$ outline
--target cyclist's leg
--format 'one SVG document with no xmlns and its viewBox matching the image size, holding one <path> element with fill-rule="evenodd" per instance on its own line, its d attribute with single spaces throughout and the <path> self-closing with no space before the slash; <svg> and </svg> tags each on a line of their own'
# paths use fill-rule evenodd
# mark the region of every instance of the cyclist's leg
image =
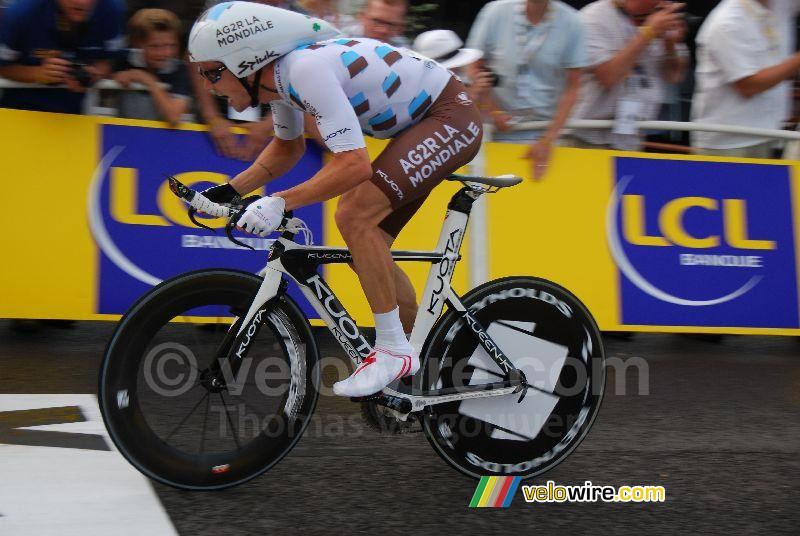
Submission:
<svg viewBox="0 0 800 536">
<path fill-rule="evenodd" d="M 415 290 L 408 276 L 397 263 L 394 263 L 394 277 L 398 307 L 399 307 L 400 318 L 404 332 L 408 335 L 412 331 L 418 309 Z M 383 238 L 391 250 L 396 237 L 381 228 Z M 355 273 L 355 268 L 351 262 L 347 264 Z"/>
<path fill-rule="evenodd" d="M 398 306 L 398 276 L 385 235 L 395 237 L 417 210 L 432 189 L 448 175 L 471 160 L 479 149 L 482 135 L 479 112 L 467 97 L 462 84 L 453 78 L 431 107 L 425 118 L 393 139 L 373 163 L 373 177 L 342 196 L 336 211 L 336 222 L 353 256 L 353 264 L 375 317 L 376 327 L 376 348 L 389 350 L 385 355 L 379 350 L 372 360 L 366 360 L 350 378 L 334 385 L 335 393 L 352 396 L 364 396 L 380 390 L 397 377 L 416 372 L 418 361 L 405 337 Z M 403 301 L 413 298 L 413 290 L 406 276 L 399 276 Z M 400 364 L 391 356 L 412 358 Z M 411 315 L 406 310 L 406 322 Z"/>
<path fill-rule="evenodd" d="M 410 334 L 413 328 L 418 308 L 415 289 L 407 275 L 395 261 L 394 266 L 394 276 L 397 300 L 400 311 L 400 319 L 405 333 Z M 388 246 L 391 248 L 396 238 L 382 229 L 381 230 Z"/>
<path fill-rule="evenodd" d="M 377 225 L 392 211 L 391 204 L 384 194 L 373 184 L 368 181 L 341 196 L 335 215 L 336 223 L 353 257 L 353 266 L 360 280 L 371 309 L 374 314 L 386 313 L 398 307 L 394 281 L 394 263 L 384 233 Z"/>
<path fill-rule="evenodd" d="M 372 180 L 392 202 L 394 211 L 379 224 L 390 246 L 403 228 L 423 204 L 432 189 L 449 175 L 472 160 L 480 147 L 482 132 L 479 112 L 466 95 L 464 86 L 453 78 L 422 121 L 394 139 L 373 163 L 374 176 Z M 416 295 L 413 286 L 404 271 L 395 263 L 395 285 L 401 318 L 406 334 L 412 330 L 417 311 Z"/>
</svg>

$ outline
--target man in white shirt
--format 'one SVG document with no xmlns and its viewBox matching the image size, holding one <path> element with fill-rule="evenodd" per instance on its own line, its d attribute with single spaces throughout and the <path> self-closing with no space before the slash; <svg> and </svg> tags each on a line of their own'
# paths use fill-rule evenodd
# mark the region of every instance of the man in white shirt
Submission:
<svg viewBox="0 0 800 536">
<path fill-rule="evenodd" d="M 695 93 L 693 99 L 692 120 L 696 122 L 773 129 L 779 129 L 790 114 L 789 104 L 792 79 L 800 68 L 800 53 L 792 54 L 794 38 L 791 34 L 792 25 L 785 23 L 794 19 L 800 9 L 798 0 L 723 0 L 711 13 L 702 26 L 697 37 L 697 60 Z M 710 155 L 767 158 L 772 156 L 773 141 L 759 136 L 708 132 L 693 132 L 692 143 L 697 153 Z"/>
<path fill-rule="evenodd" d="M 656 118 L 665 97 L 667 85 L 679 83 L 684 77 L 689 61 L 687 48 L 684 42 L 688 30 L 681 11 L 685 4 L 661 2 L 657 0 L 599 0 L 584 7 L 580 13 L 586 28 L 586 36 L 590 65 L 573 119 L 616 119 L 615 133 L 610 130 L 578 130 L 572 135 L 576 146 L 600 148 L 614 146 L 626 149 L 638 149 L 642 140 L 633 128 L 635 120 L 652 120 Z"/>
</svg>

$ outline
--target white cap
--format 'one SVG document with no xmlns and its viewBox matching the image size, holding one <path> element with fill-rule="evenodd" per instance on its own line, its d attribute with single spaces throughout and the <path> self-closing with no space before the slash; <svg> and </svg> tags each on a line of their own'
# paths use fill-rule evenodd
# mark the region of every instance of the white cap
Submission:
<svg viewBox="0 0 800 536">
<path fill-rule="evenodd" d="M 414 41 L 412 47 L 417 53 L 434 60 L 446 68 L 458 68 L 472 63 L 483 57 L 483 51 L 475 49 L 462 48 L 463 42 L 456 33 L 450 30 L 431 30 L 418 35 Z"/>
</svg>

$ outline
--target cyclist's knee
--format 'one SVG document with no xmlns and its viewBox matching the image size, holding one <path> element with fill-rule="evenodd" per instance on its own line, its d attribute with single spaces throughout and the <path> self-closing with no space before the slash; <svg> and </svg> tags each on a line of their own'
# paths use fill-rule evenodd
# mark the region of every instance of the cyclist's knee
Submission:
<svg viewBox="0 0 800 536">
<path fill-rule="evenodd" d="M 352 198 L 343 197 L 338 204 L 335 214 L 335 221 L 338 228 L 344 237 L 351 236 L 377 226 L 377 223 L 373 221 L 359 203 L 351 200 Z"/>
</svg>

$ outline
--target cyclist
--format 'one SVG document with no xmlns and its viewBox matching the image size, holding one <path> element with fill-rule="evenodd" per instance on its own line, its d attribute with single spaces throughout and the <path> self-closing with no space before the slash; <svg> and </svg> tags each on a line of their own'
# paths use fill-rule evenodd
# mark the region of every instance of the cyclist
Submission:
<svg viewBox="0 0 800 536">
<path fill-rule="evenodd" d="M 250 204 L 237 222 L 240 229 L 263 237 L 277 229 L 286 211 L 341 196 L 334 219 L 352 255 L 353 265 L 374 315 L 376 334 L 375 348 L 350 377 L 333 385 L 336 395 L 365 396 L 376 393 L 398 378 L 416 373 L 420 362 L 405 334 L 411 331 L 417 308 L 414 290 L 407 276 L 391 259 L 390 247 L 400 231 L 439 182 L 472 159 L 479 149 L 482 136 L 480 115 L 461 82 L 440 64 L 409 51 L 367 38 L 340 38 L 337 30 L 324 21 L 266 5 L 238 1 L 222 3 L 206 11 L 193 26 L 189 39 L 190 60 L 197 64 L 207 89 L 227 98 L 237 112 L 262 103 L 271 103 L 276 135 L 251 166 L 228 182 L 203 192 L 213 202 L 224 203 L 255 190 L 290 170 L 304 154 L 303 113 L 312 116 L 333 157 L 313 176 L 298 186 L 263 197 Z M 392 140 L 372 163 L 365 147 L 364 135 Z"/>
</svg>

